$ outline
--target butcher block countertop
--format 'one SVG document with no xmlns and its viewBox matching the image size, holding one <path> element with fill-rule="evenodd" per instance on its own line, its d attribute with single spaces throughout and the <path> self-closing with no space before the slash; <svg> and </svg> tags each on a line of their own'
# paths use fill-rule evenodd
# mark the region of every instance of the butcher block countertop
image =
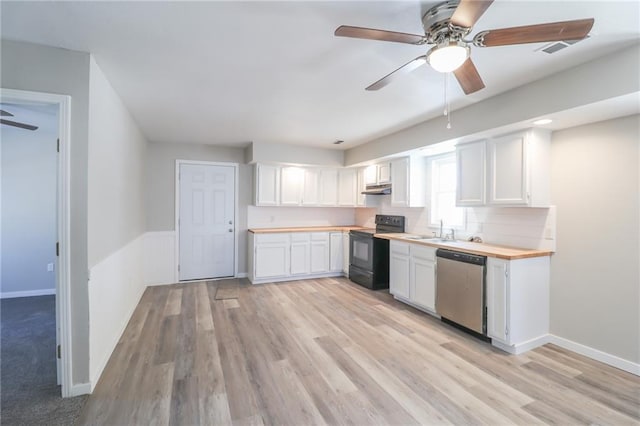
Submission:
<svg viewBox="0 0 640 426">
<path fill-rule="evenodd" d="M 500 246 L 482 243 L 462 241 L 430 241 L 411 239 L 411 237 L 415 237 L 413 234 L 399 233 L 393 234 L 374 234 L 375 237 L 434 247 L 455 250 L 467 253 L 509 260 L 538 257 L 549 256 L 554 252 L 547 250 L 539 250 Z"/>
<path fill-rule="evenodd" d="M 272 228 L 252 228 L 247 231 L 257 234 L 270 233 L 280 233 L 303 232 L 344 232 L 352 230 L 365 229 L 369 229 L 361 226 L 352 225 L 350 226 L 323 226 L 301 227 Z"/>
</svg>

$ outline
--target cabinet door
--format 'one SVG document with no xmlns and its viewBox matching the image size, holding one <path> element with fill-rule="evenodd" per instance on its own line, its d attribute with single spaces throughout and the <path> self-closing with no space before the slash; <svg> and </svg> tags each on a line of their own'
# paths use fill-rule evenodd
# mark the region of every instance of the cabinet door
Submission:
<svg viewBox="0 0 640 426">
<path fill-rule="evenodd" d="M 435 262 L 412 257 L 410 263 L 411 300 L 418 305 L 435 312 Z"/>
<path fill-rule="evenodd" d="M 509 286 L 508 271 L 508 262 L 504 260 L 492 258 L 488 258 L 487 263 L 486 301 L 487 305 L 487 334 L 491 337 L 509 344 L 508 297 Z"/>
<path fill-rule="evenodd" d="M 397 297 L 401 297 L 408 300 L 410 299 L 410 272 L 409 249 L 409 244 L 393 241 L 390 242 L 389 287 L 390 293 Z"/>
<path fill-rule="evenodd" d="M 357 174 L 357 185 L 356 206 L 366 206 L 366 196 L 362 192 L 366 189 L 365 178 L 365 174 L 366 168 L 359 168 Z"/>
<path fill-rule="evenodd" d="M 258 164 L 256 167 L 256 182 L 255 187 L 256 191 L 255 204 L 258 206 L 274 206 L 279 204 L 280 198 L 280 168 L 277 166 L 273 166 Z"/>
<path fill-rule="evenodd" d="M 493 139 L 489 143 L 489 155 L 490 159 L 489 164 L 490 169 L 489 180 L 489 204 L 502 205 L 526 205 L 528 201 L 527 186 L 527 147 L 525 133 L 520 133 Z"/>
<path fill-rule="evenodd" d="M 301 201 L 302 205 L 307 206 L 315 206 L 319 204 L 319 170 L 315 169 L 304 169 L 303 192 L 301 197 Z"/>
<path fill-rule="evenodd" d="M 323 232 L 325 233 L 311 233 L 311 246 L 310 255 L 311 261 L 310 272 L 313 274 L 324 273 L 330 271 L 330 256 L 329 233 Z"/>
<path fill-rule="evenodd" d="M 341 272 L 343 269 L 343 241 L 342 232 L 334 232 L 330 234 L 330 272 Z"/>
<path fill-rule="evenodd" d="M 356 206 L 357 179 L 357 169 L 340 169 L 338 176 L 338 206 Z"/>
<path fill-rule="evenodd" d="M 456 203 L 457 206 L 475 206 L 484 205 L 486 200 L 485 196 L 486 178 L 486 141 L 481 141 L 472 143 L 460 145 L 456 147 L 456 170 L 457 174 Z"/>
<path fill-rule="evenodd" d="M 320 205 L 325 206 L 337 206 L 338 174 L 336 169 L 322 169 L 319 176 L 320 178 L 320 186 L 319 184 L 320 192 Z"/>
<path fill-rule="evenodd" d="M 288 243 L 266 243 L 264 244 L 258 244 L 255 249 L 255 276 L 257 279 L 289 276 L 290 247 Z"/>
<path fill-rule="evenodd" d="M 392 168 L 390 163 L 382 163 L 378 165 L 378 178 L 377 180 L 378 184 L 383 184 L 390 183 L 391 181 L 391 168 Z"/>
<path fill-rule="evenodd" d="M 297 167 L 283 167 L 281 170 L 281 179 L 280 202 L 281 205 L 299 205 L 301 201 L 304 178 L 304 169 Z"/>
<path fill-rule="evenodd" d="M 310 244 L 307 240 L 306 242 L 291 242 L 291 250 L 290 254 L 291 258 L 290 265 L 290 275 L 305 275 L 309 274 L 310 270 Z"/>
<path fill-rule="evenodd" d="M 376 165 L 370 165 L 365 168 L 364 175 L 364 183 L 365 185 L 370 184 L 376 184 L 378 181 L 378 166 Z"/>
<path fill-rule="evenodd" d="M 346 275 L 348 275 L 349 271 L 349 265 L 350 261 L 349 257 L 350 253 L 349 254 L 350 244 L 349 233 L 345 231 L 342 235 L 343 241 L 343 247 L 342 245 L 343 251 L 343 267 L 342 272 Z"/>
<path fill-rule="evenodd" d="M 393 161 L 391 168 L 391 181 L 392 185 L 391 200 L 391 206 L 409 206 L 409 158 L 404 158 L 402 159 Z"/>
</svg>

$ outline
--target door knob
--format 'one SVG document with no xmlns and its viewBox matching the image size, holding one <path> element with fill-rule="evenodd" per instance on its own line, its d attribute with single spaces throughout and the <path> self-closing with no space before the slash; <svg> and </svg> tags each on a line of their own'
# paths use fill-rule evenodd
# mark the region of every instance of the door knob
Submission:
<svg viewBox="0 0 640 426">
<path fill-rule="evenodd" d="M 231 225 L 233 224 L 232 220 L 229 220 L 228 224 Z"/>
</svg>

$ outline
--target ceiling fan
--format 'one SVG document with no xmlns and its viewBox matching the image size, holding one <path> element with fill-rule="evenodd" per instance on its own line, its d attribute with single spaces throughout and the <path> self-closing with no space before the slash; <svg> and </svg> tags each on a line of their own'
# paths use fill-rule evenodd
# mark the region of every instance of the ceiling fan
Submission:
<svg viewBox="0 0 640 426">
<path fill-rule="evenodd" d="M 584 39 L 593 26 L 594 18 L 541 24 L 481 31 L 470 40 L 463 39 L 472 31 L 474 25 L 494 0 L 451 0 L 432 7 L 424 15 L 422 20 L 425 34 L 419 35 L 375 29 L 341 25 L 335 31 L 335 36 L 369 39 L 418 45 L 435 44 L 426 54 L 414 59 L 367 87 L 366 90 L 377 90 L 426 63 L 439 72 L 453 72 L 465 94 L 471 94 L 484 88 L 485 86 L 470 56 L 470 46 L 481 47 L 491 47 L 517 44 Z"/>
<path fill-rule="evenodd" d="M 33 131 L 39 128 L 36 126 L 28 124 L 2 118 L 1 120 L 0 118 L 0 124 L 5 125 L 16 127 L 24 129 Z M 0 109 L 0 116 L 3 117 L 12 117 L 15 116 L 11 113 L 7 111 L 3 110 Z"/>
</svg>

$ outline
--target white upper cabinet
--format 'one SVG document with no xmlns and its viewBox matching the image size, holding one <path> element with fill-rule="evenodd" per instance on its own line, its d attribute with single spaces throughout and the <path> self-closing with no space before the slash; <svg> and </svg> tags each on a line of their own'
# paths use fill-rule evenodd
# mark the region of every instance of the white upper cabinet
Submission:
<svg viewBox="0 0 640 426">
<path fill-rule="evenodd" d="M 323 206 L 336 206 L 338 201 L 338 173 L 337 169 L 321 169 L 319 175 L 319 191 L 320 195 L 319 200 L 319 204 Z"/>
<path fill-rule="evenodd" d="M 357 183 L 356 206 L 366 206 L 366 196 L 362 192 L 366 189 L 365 180 L 365 173 L 367 168 L 358 168 L 357 175 Z"/>
<path fill-rule="evenodd" d="M 390 167 L 392 188 L 391 195 L 391 205 L 405 207 L 424 207 L 426 204 L 426 161 L 424 157 L 405 157 L 392 162 Z"/>
<path fill-rule="evenodd" d="M 377 183 L 379 184 L 383 184 L 390 183 L 391 181 L 391 172 L 392 167 L 390 163 L 381 163 L 379 164 L 378 165 L 378 176 Z"/>
<path fill-rule="evenodd" d="M 281 174 L 280 205 L 301 205 L 302 194 L 304 183 L 304 169 L 297 167 L 282 167 Z"/>
<path fill-rule="evenodd" d="M 280 204 L 280 168 L 281 167 L 261 164 L 257 164 L 255 172 L 255 206 L 274 206 Z"/>
<path fill-rule="evenodd" d="M 391 182 L 391 164 L 387 162 L 373 165 L 366 167 L 364 174 L 364 181 L 365 185 L 385 184 Z"/>
<path fill-rule="evenodd" d="M 486 140 L 471 143 L 458 145 L 456 148 L 456 164 L 457 176 L 456 205 L 460 207 L 485 205 L 486 199 L 485 193 L 486 183 Z"/>
<path fill-rule="evenodd" d="M 482 141 L 456 146 L 457 172 L 457 181 L 456 204 L 460 206 L 513 206 L 546 207 L 550 206 L 550 132 L 542 129 L 530 129 L 523 131 Z"/>
<path fill-rule="evenodd" d="M 319 203 L 319 169 L 308 168 L 304 170 L 303 188 L 301 205 L 305 206 L 317 206 Z"/>
<path fill-rule="evenodd" d="M 356 201 L 358 185 L 357 174 L 358 170 L 353 168 L 345 168 L 338 171 L 338 206 L 344 206 L 351 207 L 356 205 Z"/>
</svg>

